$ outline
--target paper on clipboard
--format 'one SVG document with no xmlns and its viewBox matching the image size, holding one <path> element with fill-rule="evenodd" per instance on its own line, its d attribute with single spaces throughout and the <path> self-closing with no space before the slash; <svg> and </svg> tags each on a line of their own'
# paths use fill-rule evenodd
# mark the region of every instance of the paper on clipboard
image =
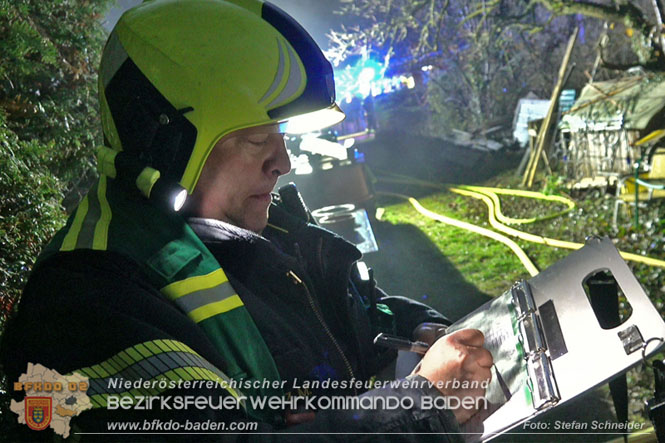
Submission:
<svg viewBox="0 0 665 443">
<path fill-rule="evenodd" d="M 665 338 L 665 323 L 610 240 L 593 238 L 581 249 L 575 251 L 528 281 L 519 283 L 499 297 L 487 303 L 448 328 L 448 333 L 465 328 L 480 329 L 485 335 L 485 346 L 493 355 L 496 367 L 511 395 L 508 401 L 495 375 L 487 388 L 487 398 L 492 407 L 499 408 L 482 422 L 482 440 L 488 440 L 544 412 L 560 405 L 624 372 L 641 361 L 643 344 L 652 337 Z M 632 308 L 632 314 L 620 325 L 609 329 L 602 329 L 582 286 L 588 277 L 600 271 L 610 271 Z M 650 347 L 648 354 L 656 353 L 657 347 Z"/>
</svg>

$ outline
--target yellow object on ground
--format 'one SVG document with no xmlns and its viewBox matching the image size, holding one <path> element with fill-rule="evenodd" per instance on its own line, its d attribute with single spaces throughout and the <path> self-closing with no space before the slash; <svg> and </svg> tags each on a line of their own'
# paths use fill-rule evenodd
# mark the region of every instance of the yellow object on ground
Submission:
<svg viewBox="0 0 665 443">
<path fill-rule="evenodd" d="M 489 222 L 494 229 L 510 236 L 534 243 L 543 244 L 548 246 L 575 250 L 581 248 L 584 244 L 544 237 L 515 229 L 504 224 L 525 224 L 562 215 L 576 206 L 572 200 L 558 196 L 549 196 L 538 192 L 475 186 L 468 186 L 450 187 L 409 177 L 392 175 L 395 178 L 383 178 L 382 181 L 418 185 L 449 190 L 456 193 L 481 200 L 487 205 Z M 500 200 L 497 194 L 540 199 L 565 204 L 568 208 L 563 211 L 541 217 L 525 219 L 516 219 L 507 217 L 500 212 Z M 391 194 L 408 200 L 417 211 L 426 217 L 468 230 L 492 238 L 505 244 L 516 254 L 527 270 L 532 276 L 537 274 L 538 270 L 519 245 L 508 238 L 493 231 L 475 225 L 438 214 L 423 207 L 415 198 L 397 194 Z M 620 251 L 621 256 L 626 260 L 642 263 L 647 265 L 665 268 L 665 261 L 637 254 Z"/>
<path fill-rule="evenodd" d="M 505 244 L 514 252 L 523 264 L 531 276 L 537 275 L 539 271 L 520 246 L 511 239 L 494 231 L 466 222 L 454 219 L 428 210 L 421 205 L 415 198 L 399 194 L 391 193 L 383 193 L 381 194 L 407 199 L 418 212 L 427 217 L 438 221 L 488 237 Z"/>
</svg>

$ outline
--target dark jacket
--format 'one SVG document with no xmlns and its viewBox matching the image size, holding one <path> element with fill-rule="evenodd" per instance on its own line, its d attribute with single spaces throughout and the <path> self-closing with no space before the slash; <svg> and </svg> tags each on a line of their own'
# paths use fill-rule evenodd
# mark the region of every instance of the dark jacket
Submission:
<svg viewBox="0 0 665 443">
<path fill-rule="evenodd" d="M 227 224 L 211 220 L 191 219 L 190 225 L 218 260 L 258 327 L 274 359 L 287 392 L 297 395 L 355 395 L 364 389 L 298 391 L 293 387 L 305 380 L 368 380 L 386 360 L 371 344 L 376 328 L 371 324 L 367 311 L 369 303 L 349 281 L 351 266 L 361 256 L 355 247 L 327 231 L 296 221 L 280 211 L 272 211 L 270 220 L 281 229 L 268 229 L 265 233 L 271 240 Z M 28 362 L 39 363 L 63 374 L 98 363 L 128 347 L 147 340 L 172 339 L 185 343 L 222 372 L 226 364 L 202 330 L 150 285 L 138 266 L 126 257 L 110 252 L 78 250 L 59 254 L 45 261 L 32 275 L 24 293 L 17 316 L 12 320 L 3 338 L 2 361 L 10 384 L 25 371 Z M 414 400 L 414 408 L 389 410 L 320 410 L 311 422 L 287 428 L 277 419 L 270 423 L 260 423 L 259 432 L 326 433 L 456 432 L 457 426 L 450 411 L 420 408 L 422 397 L 439 395 L 434 388 L 426 386 L 406 387 L 400 386 L 370 390 L 365 396 L 408 396 Z M 114 411 L 101 408 L 85 412 L 73 420 L 72 431 L 107 432 L 106 422 L 110 420 L 141 421 L 157 418 L 178 420 L 251 421 L 241 410 Z M 422 321 L 446 321 L 443 317 L 425 306 L 401 297 L 386 297 L 380 292 L 381 299 L 395 314 L 399 334 L 408 335 Z M 181 392 L 172 389 L 163 395 L 220 395 L 219 390 L 198 389 Z M 37 433 L 20 426 L 26 438 L 47 437 L 52 431 Z M 259 435 L 245 434 L 226 437 L 256 439 Z M 402 434 L 403 439 L 416 440 L 423 436 Z M 291 434 L 290 439 L 304 439 L 303 435 Z M 328 434 L 319 438 L 345 438 Z M 276 435 L 260 435 L 267 440 Z M 128 437 L 133 440 L 141 436 L 135 434 Z"/>
</svg>

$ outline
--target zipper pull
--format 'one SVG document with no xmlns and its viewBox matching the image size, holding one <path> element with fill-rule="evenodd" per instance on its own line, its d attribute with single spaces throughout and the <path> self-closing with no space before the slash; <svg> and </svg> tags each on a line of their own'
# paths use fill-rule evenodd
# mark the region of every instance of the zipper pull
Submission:
<svg viewBox="0 0 665 443">
<path fill-rule="evenodd" d="M 286 276 L 290 278 L 293 282 L 295 285 L 299 285 L 303 283 L 301 279 L 291 270 L 289 270 L 286 274 Z"/>
</svg>

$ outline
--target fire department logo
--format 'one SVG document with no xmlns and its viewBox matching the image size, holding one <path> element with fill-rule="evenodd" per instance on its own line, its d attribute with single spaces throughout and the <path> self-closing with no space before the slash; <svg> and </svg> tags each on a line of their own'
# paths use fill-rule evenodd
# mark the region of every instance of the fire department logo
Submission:
<svg viewBox="0 0 665 443">
<path fill-rule="evenodd" d="M 28 427 L 33 430 L 40 431 L 48 428 L 52 417 L 52 398 L 48 397 L 25 397 L 25 419 Z"/>
<path fill-rule="evenodd" d="M 23 401 L 10 400 L 10 410 L 16 414 L 18 423 L 27 425 L 31 430 L 40 431 L 50 428 L 58 435 L 65 439 L 69 437 L 70 431 L 70 420 L 84 411 L 93 407 L 90 399 L 87 394 L 89 386 L 89 378 L 77 372 L 67 375 L 62 375 L 39 364 L 28 363 L 27 370 L 14 384 L 14 391 L 25 393 Z"/>
</svg>

